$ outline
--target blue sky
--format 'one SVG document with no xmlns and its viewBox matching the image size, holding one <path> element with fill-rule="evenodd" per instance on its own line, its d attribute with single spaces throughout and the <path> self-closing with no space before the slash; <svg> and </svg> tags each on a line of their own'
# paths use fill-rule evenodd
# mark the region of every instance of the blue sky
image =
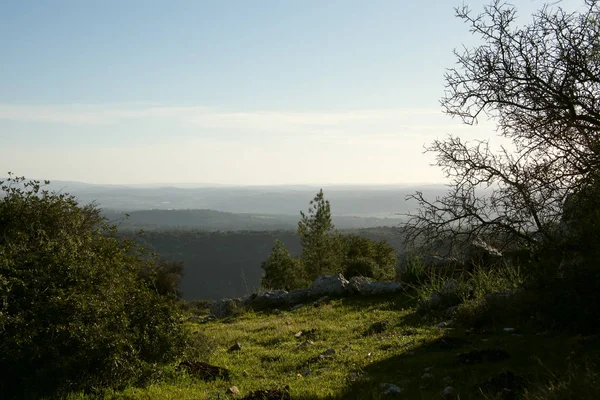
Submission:
<svg viewBox="0 0 600 400">
<path fill-rule="evenodd" d="M 477 43 L 464 24 L 454 17 L 453 7 L 463 1 L 338 0 L 102 1 L 16 1 L 0 0 L 0 176 L 8 171 L 34 178 L 102 183 L 146 183 L 183 182 L 245 184 L 375 184 L 443 182 L 442 172 L 429 166 L 433 155 L 422 155 L 423 145 L 451 133 L 475 139 L 494 136 L 493 123 L 484 123 L 477 127 L 465 127 L 440 113 L 439 100 L 444 91 L 443 71 L 454 64 L 453 48 Z M 524 23 L 542 1 L 516 0 Z M 478 12 L 487 1 L 464 1 Z M 566 9 L 580 2 L 566 0 L 561 3 Z"/>
</svg>

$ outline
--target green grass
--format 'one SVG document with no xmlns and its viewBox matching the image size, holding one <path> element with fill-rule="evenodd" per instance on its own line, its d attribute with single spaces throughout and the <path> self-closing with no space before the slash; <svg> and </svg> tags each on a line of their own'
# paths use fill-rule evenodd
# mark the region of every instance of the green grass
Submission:
<svg viewBox="0 0 600 400">
<path fill-rule="evenodd" d="M 404 294 L 378 298 L 347 298 L 334 300 L 317 308 L 309 306 L 297 310 L 278 313 L 260 313 L 250 312 L 225 320 L 204 324 L 188 323 L 190 330 L 199 337 L 199 343 L 206 343 L 188 357 L 229 369 L 232 376 L 230 382 L 220 380 L 205 382 L 176 371 L 174 365 L 164 369 L 162 380 L 145 387 L 130 387 L 120 392 L 106 393 L 104 397 L 112 399 L 240 399 L 251 390 L 278 388 L 289 385 L 292 399 L 365 399 L 394 398 L 383 394 L 382 384 L 389 383 L 403 388 L 405 392 L 395 397 L 407 399 L 438 399 L 445 386 L 453 386 L 460 399 L 493 399 L 495 393 L 480 390 L 481 385 L 502 371 L 510 371 L 526 380 L 531 393 L 529 399 L 536 399 L 552 390 L 565 390 L 561 377 L 574 381 L 580 375 L 568 374 L 575 360 L 597 353 L 597 342 L 564 336 L 543 334 L 528 326 L 512 326 L 518 334 L 503 331 L 504 326 L 493 326 L 486 331 L 469 332 L 462 329 L 437 329 L 434 320 L 427 322 L 415 313 L 414 300 Z M 511 356 L 503 360 L 468 365 L 460 363 L 457 354 L 479 349 L 494 349 L 506 351 Z M 316 329 L 310 343 L 294 336 L 299 330 Z M 387 320 L 387 329 L 380 333 L 370 333 L 371 324 Z M 225 392 L 234 385 L 240 389 L 241 395 L 230 395 Z M 242 345 L 241 351 L 227 352 L 237 341 Z M 316 357 L 333 348 L 335 353 L 320 360 Z M 434 378 L 421 378 L 428 371 Z M 308 376 L 301 373 L 310 368 Z M 451 383 L 442 380 L 450 376 Z"/>
</svg>

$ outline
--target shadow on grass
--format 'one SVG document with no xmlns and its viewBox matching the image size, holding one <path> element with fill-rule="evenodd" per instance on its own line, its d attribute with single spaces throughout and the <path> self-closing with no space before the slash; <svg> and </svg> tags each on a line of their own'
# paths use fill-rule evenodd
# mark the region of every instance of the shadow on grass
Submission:
<svg viewBox="0 0 600 400">
<path fill-rule="evenodd" d="M 441 399 L 443 390 L 450 385 L 461 400 L 493 398 L 520 399 L 526 388 L 542 386 L 557 376 L 562 376 L 577 357 L 587 357 L 591 351 L 598 352 L 599 343 L 582 345 L 565 336 L 521 335 L 498 331 L 485 334 L 470 334 L 460 330 L 455 330 L 435 339 L 423 342 L 400 354 L 368 364 L 347 376 L 347 386 L 341 395 L 323 399 L 358 399 L 363 400 L 389 398 L 418 399 Z M 402 393 L 393 394 L 398 387 Z M 505 397 L 496 397 L 499 392 Z M 299 397 L 303 400 L 310 397 Z"/>
</svg>

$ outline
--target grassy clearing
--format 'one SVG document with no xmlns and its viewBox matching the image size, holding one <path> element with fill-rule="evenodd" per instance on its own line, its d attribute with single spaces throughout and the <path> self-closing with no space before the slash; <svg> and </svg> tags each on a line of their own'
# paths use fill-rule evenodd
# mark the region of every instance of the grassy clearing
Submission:
<svg viewBox="0 0 600 400">
<path fill-rule="evenodd" d="M 240 399 L 251 390 L 278 388 L 289 385 L 292 399 L 377 399 L 382 398 L 439 399 L 441 391 L 448 385 L 456 389 L 456 398 L 467 399 L 494 398 L 506 386 L 512 386 L 521 398 L 539 399 L 545 397 L 560 399 L 569 397 L 549 396 L 580 380 L 597 379 L 592 364 L 587 364 L 587 374 L 573 369 L 573 365 L 584 365 L 582 359 L 597 354 L 598 341 L 589 338 L 558 336 L 536 331 L 531 326 L 511 326 L 515 331 L 504 331 L 505 326 L 493 326 L 487 330 L 441 329 L 435 327 L 435 321 L 426 322 L 415 313 L 414 300 L 404 294 L 378 298 L 347 298 L 334 300 L 319 307 L 307 306 L 294 311 L 263 313 L 250 312 L 225 320 L 200 324 L 190 323 L 189 328 L 201 339 L 196 358 L 231 370 L 231 381 L 204 382 L 176 371 L 174 366 L 166 369 L 162 381 L 143 388 L 130 387 L 121 392 L 106 394 L 105 399 Z M 393 384 L 403 389 L 401 394 L 385 396 L 383 384 Z M 493 351 L 460 358 L 457 354 L 488 349 Z M 227 395 L 227 389 L 235 384 L 240 390 L 240 395 Z M 227 349 L 239 342 L 242 350 L 231 352 Z M 295 337 L 296 332 L 314 330 L 313 334 Z M 372 329 L 372 325 L 383 321 L 388 322 L 375 327 L 385 329 Z"/>
</svg>

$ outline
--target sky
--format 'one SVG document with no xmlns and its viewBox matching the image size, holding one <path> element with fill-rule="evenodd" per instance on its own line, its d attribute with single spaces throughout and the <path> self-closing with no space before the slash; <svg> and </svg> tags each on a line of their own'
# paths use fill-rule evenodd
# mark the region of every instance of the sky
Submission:
<svg viewBox="0 0 600 400">
<path fill-rule="evenodd" d="M 434 154 L 423 154 L 423 146 L 452 134 L 472 140 L 496 137 L 493 121 L 483 121 L 477 126 L 466 126 L 442 113 L 439 101 L 444 93 L 444 71 L 455 64 L 454 49 L 478 44 L 464 23 L 454 17 L 454 7 L 466 4 L 478 13 L 488 1 L 450 0 L 409 1 L 393 0 L 163 0 L 93 1 L 81 0 L 0 0 L 0 177 L 10 171 L 29 178 L 116 184 L 188 183 L 254 185 L 305 184 L 397 184 L 444 183 L 444 175 L 433 165 Z M 522 22 L 528 22 L 533 11 L 545 3 L 540 0 L 514 0 Z M 565 0 L 560 4 L 567 9 L 582 2 Z"/>
</svg>

